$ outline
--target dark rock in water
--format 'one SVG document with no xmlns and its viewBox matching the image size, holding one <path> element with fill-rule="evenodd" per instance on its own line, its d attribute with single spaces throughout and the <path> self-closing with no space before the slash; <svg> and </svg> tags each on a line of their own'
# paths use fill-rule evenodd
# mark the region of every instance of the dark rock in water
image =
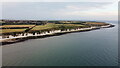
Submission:
<svg viewBox="0 0 120 68">
<path fill-rule="evenodd" d="M 110 27 L 115 27 L 115 25 L 110 25 Z"/>
</svg>

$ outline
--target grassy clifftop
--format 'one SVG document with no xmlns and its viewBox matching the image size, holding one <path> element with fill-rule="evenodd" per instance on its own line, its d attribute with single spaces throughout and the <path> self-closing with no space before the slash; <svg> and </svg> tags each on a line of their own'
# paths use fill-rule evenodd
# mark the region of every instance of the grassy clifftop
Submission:
<svg viewBox="0 0 120 68">
<path fill-rule="evenodd" d="M 25 30 L 29 29 L 28 33 L 29 32 L 37 32 L 35 31 L 39 32 L 44 31 L 55 30 L 59 30 L 57 29 L 61 30 L 72 29 L 83 28 L 87 28 L 93 26 L 101 26 L 110 25 L 108 23 L 100 22 L 90 22 L 76 21 L 48 21 L 46 24 L 42 25 L 30 24 L 32 25 L 28 24 L 30 25 L 21 24 L 23 25 L 1 25 L 0 28 L 0 34 L 5 34 L 20 33 L 24 33 L 25 31 Z M 32 27 L 34 28 L 31 28 Z"/>
</svg>

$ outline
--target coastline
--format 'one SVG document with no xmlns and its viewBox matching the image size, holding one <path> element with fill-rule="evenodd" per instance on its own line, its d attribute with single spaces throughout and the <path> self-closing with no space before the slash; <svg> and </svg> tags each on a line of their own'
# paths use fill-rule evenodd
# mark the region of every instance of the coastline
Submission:
<svg viewBox="0 0 120 68">
<path fill-rule="evenodd" d="M 44 38 L 55 36 L 57 36 L 70 33 L 79 32 L 83 32 L 95 30 L 103 28 L 108 28 L 116 26 L 114 25 L 105 25 L 107 26 L 95 27 L 85 28 L 75 29 L 63 31 L 59 30 L 56 30 L 52 32 L 48 33 L 47 32 L 43 34 L 30 35 L 30 34 L 27 36 L 22 36 L 10 38 L 2 39 L 0 41 L 3 47 L 3 45 L 11 44 L 19 42 L 21 42 L 31 39 Z"/>
</svg>

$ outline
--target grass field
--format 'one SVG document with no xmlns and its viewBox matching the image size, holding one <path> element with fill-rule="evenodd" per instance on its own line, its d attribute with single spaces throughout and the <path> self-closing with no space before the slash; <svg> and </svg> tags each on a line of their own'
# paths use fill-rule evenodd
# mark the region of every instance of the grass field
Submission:
<svg viewBox="0 0 120 68">
<path fill-rule="evenodd" d="M 57 24 L 49 23 L 45 25 L 40 25 L 35 27 L 32 29 L 31 30 L 31 31 L 40 30 L 50 29 L 54 28 L 58 29 L 63 27 L 68 28 L 72 27 L 70 28 L 78 27 L 85 27 L 85 25 L 82 25 L 78 24 L 80 25 L 74 24 Z"/>
</svg>

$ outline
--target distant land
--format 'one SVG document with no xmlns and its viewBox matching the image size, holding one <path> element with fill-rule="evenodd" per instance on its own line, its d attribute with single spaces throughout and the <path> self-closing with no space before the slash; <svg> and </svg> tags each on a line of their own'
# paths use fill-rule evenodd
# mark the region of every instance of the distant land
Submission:
<svg viewBox="0 0 120 68">
<path fill-rule="evenodd" d="M 108 23 L 103 22 L 91 21 L 79 21 L 63 20 L 43 20 L 45 21 L 41 20 L 9 20 L 3 19 L 1 20 L 0 21 L 0 37 L 1 37 L 0 41 L 2 44 L 3 45 L 10 44 L 18 42 L 24 41 L 29 39 L 42 38 L 53 36 L 56 36 L 68 33 L 74 32 L 78 32 L 89 31 L 102 28 L 108 28 L 116 26 Z"/>
</svg>

